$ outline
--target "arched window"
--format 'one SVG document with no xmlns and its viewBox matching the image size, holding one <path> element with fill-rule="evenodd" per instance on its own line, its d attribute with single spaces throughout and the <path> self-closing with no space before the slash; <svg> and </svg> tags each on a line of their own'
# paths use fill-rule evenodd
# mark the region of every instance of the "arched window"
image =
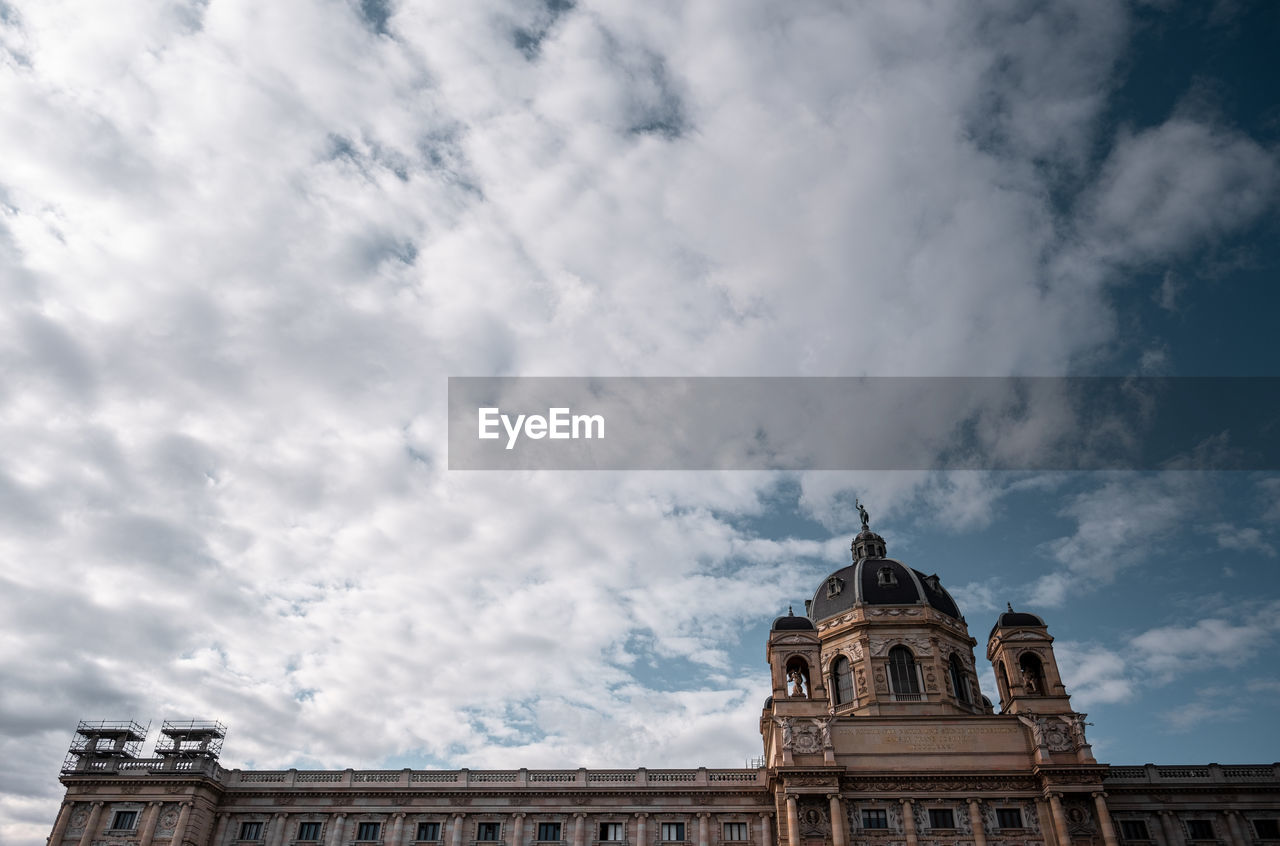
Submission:
<svg viewBox="0 0 1280 846">
<path fill-rule="evenodd" d="M 969 705 L 972 701 L 972 697 L 968 678 L 958 655 L 953 653 L 950 657 L 948 664 L 949 675 L 956 698 L 961 702 Z"/>
<path fill-rule="evenodd" d="M 920 701 L 919 681 L 915 663 L 912 653 L 904 646 L 895 646 L 889 652 L 889 666 L 890 686 L 896 700 L 903 701 Z"/>
<path fill-rule="evenodd" d="M 854 702 L 853 682 L 850 664 L 847 658 L 840 656 L 832 663 L 832 671 L 833 691 L 836 705 Z"/>
<path fill-rule="evenodd" d="M 1022 676 L 1025 693 L 1031 695 L 1044 695 L 1046 691 L 1042 665 L 1038 657 L 1032 653 L 1028 652 L 1019 657 L 1019 666 Z"/>
</svg>

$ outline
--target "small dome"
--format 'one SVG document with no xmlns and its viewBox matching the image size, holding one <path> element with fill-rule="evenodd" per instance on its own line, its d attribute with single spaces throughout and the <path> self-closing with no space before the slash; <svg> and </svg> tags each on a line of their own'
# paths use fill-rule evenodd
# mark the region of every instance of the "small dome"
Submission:
<svg viewBox="0 0 1280 846">
<path fill-rule="evenodd" d="M 1008 610 L 1000 615 L 989 636 L 995 634 L 996 629 L 1004 627 L 1045 627 L 1046 623 L 1043 619 L 1036 615 L 1024 612 L 1015 612 L 1009 604 L 1007 605 Z"/>
<path fill-rule="evenodd" d="M 776 618 L 772 626 L 772 631 L 795 630 L 802 630 L 815 631 L 814 623 L 808 617 L 798 617 L 789 611 L 788 615 L 781 616 Z"/>
</svg>

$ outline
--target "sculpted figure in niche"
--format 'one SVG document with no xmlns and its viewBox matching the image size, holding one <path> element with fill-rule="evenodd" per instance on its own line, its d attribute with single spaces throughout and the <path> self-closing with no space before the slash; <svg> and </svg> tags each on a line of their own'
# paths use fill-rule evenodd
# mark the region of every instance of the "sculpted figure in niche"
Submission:
<svg viewBox="0 0 1280 846">
<path fill-rule="evenodd" d="M 792 667 L 788 674 L 789 679 L 792 685 L 792 689 L 789 695 L 794 698 L 807 698 L 807 693 L 805 689 L 803 675 L 799 667 Z"/>
<path fill-rule="evenodd" d="M 1033 653 L 1024 653 L 1021 657 L 1019 663 L 1019 669 L 1021 673 L 1026 693 L 1032 695 L 1041 695 L 1045 693 L 1045 688 L 1042 668 L 1040 660 Z"/>
</svg>

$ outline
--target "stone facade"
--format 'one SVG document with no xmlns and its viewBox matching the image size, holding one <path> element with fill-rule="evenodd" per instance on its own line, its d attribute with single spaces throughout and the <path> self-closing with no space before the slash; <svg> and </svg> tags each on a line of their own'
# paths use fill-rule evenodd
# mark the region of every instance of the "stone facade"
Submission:
<svg viewBox="0 0 1280 846">
<path fill-rule="evenodd" d="M 757 769 L 274 771 L 226 770 L 216 762 L 222 727 L 212 724 L 166 725 L 156 757 L 139 758 L 140 728 L 129 724 L 82 724 L 61 777 L 67 791 L 48 846 L 1122 846 L 1280 846 L 1280 765 L 1110 766 L 1097 762 L 1087 741 L 1085 715 L 1073 711 L 1043 619 L 1011 609 L 999 617 L 985 645 L 997 677 L 1000 712 L 979 691 L 971 638 L 964 619 L 939 582 L 886 557 L 885 541 L 868 529 L 853 541 L 854 562 L 820 584 L 805 616 L 778 617 L 765 648 L 773 687 L 759 718 L 765 765 Z"/>
</svg>

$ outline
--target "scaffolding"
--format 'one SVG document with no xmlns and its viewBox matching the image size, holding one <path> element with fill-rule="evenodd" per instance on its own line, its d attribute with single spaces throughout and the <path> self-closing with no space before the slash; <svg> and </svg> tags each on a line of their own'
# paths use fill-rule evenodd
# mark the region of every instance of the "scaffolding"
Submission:
<svg viewBox="0 0 1280 846">
<path fill-rule="evenodd" d="M 135 721 L 80 721 L 63 764 L 63 772 L 96 768 L 103 768 L 108 761 L 123 759 L 137 759 L 149 729 L 149 723 L 145 726 Z"/>
<path fill-rule="evenodd" d="M 165 720 L 162 725 L 159 738 L 155 747 L 155 755 L 169 760 L 175 758 L 186 759 L 200 758 L 214 760 L 219 756 L 226 733 L 226 726 L 218 721 L 171 721 Z"/>
</svg>

